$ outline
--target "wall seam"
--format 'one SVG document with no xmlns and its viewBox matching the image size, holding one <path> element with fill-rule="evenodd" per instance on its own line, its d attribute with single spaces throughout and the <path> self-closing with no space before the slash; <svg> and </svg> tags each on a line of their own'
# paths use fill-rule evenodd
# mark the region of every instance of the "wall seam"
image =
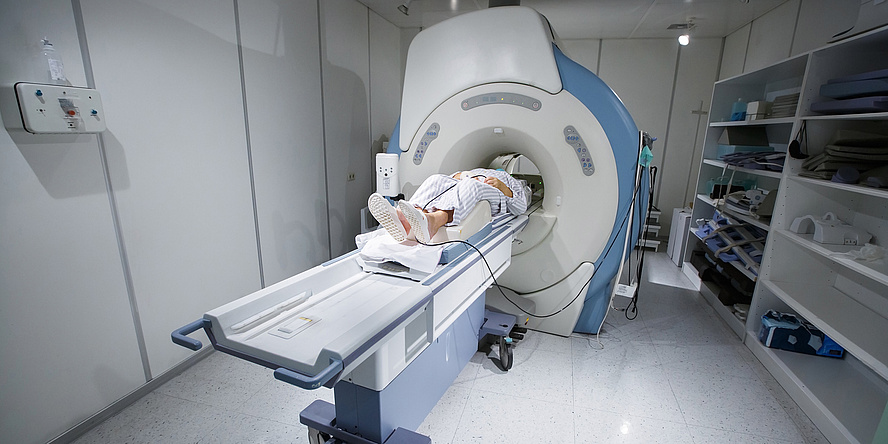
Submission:
<svg viewBox="0 0 888 444">
<path fill-rule="evenodd" d="M 603 45 L 603 39 L 598 39 L 598 55 L 596 63 L 596 74 L 599 78 L 601 75 L 601 64 Z"/>
<path fill-rule="evenodd" d="M 710 93 L 710 106 L 706 113 L 705 126 L 708 127 L 709 121 L 709 111 L 711 111 L 714 89 L 714 83 L 721 80 L 721 72 L 726 43 L 726 37 L 722 37 L 718 61 L 715 72 L 717 78 L 713 84 L 712 90 Z M 684 193 L 683 202 L 687 203 L 690 202 L 692 206 L 695 201 L 699 175 L 699 169 L 696 176 L 689 175 Z M 693 154 L 697 153 L 696 149 L 698 144 L 704 144 L 699 139 L 700 130 L 699 125 L 700 115 L 698 115 L 698 122 L 695 131 L 695 142 L 693 148 Z M 698 162 L 697 167 L 702 163 L 702 153 L 703 149 L 701 146 L 701 154 L 699 158 L 692 158 L 692 162 Z M 704 132 L 704 142 L 705 140 L 705 130 Z M 701 102 L 701 111 L 703 111 L 702 106 Z M 693 165 L 691 169 L 693 172 Z"/>
<path fill-rule="evenodd" d="M 325 86 L 324 71 L 323 38 L 321 0 L 316 0 L 318 27 L 318 56 L 319 62 L 321 105 L 321 129 L 324 166 L 324 189 L 328 245 L 328 258 L 332 258 L 332 232 L 330 222 L 329 178 L 328 164 L 327 159 L 325 94 L 324 91 Z"/>
<path fill-rule="evenodd" d="M 743 62 L 740 74 L 746 73 L 746 66 L 750 49 L 750 45 L 753 28 L 755 19 L 748 24 L 749 28 L 747 34 L 747 40 L 746 45 L 743 56 Z"/>
<path fill-rule="evenodd" d="M 795 20 L 790 44 L 789 51 L 787 58 L 792 57 L 799 23 L 802 10 L 802 6 L 803 0 L 799 0 L 798 6 Z"/>
<path fill-rule="evenodd" d="M 369 171 L 371 179 L 371 187 L 374 184 L 375 160 L 373 153 L 373 144 L 374 140 L 373 125 L 373 109 L 372 86 L 373 82 L 372 69 L 372 60 L 371 53 L 372 49 L 371 36 L 371 12 L 369 8 L 366 8 L 367 16 L 367 52 L 368 70 L 367 75 L 368 83 L 367 87 L 368 107 L 368 133 L 369 137 L 368 144 L 368 149 L 370 152 L 370 160 Z M 376 191 L 371 188 L 371 192 Z"/>
<path fill-rule="evenodd" d="M 661 157 L 663 160 L 660 166 L 661 169 L 665 164 L 666 155 L 668 148 L 669 136 L 674 109 L 677 82 L 679 75 L 681 55 L 683 49 L 680 45 L 676 53 L 676 59 L 673 80 L 671 88 L 672 92 L 670 98 L 670 102 L 667 117 L 666 131 L 663 138 L 664 142 L 661 153 Z M 655 207 L 658 200 L 663 180 L 661 180 L 657 182 L 657 188 L 654 192 L 653 200 Z M 662 177 L 663 171 L 658 171 L 658 174 Z"/>
<path fill-rule="evenodd" d="M 233 0 L 234 15 L 239 71 L 243 107 L 246 150 L 248 165 L 250 187 L 257 249 L 258 267 L 260 283 L 260 288 L 265 288 L 265 281 L 258 208 L 251 140 L 250 125 L 247 98 L 243 53 L 242 37 L 240 27 L 239 7 L 238 0 Z"/>
<path fill-rule="evenodd" d="M 113 229 L 117 242 L 123 276 L 132 317 L 144 375 L 146 382 L 150 381 L 152 377 L 145 339 L 140 317 L 126 245 L 122 229 L 117 202 L 109 167 L 103 134 L 97 133 L 97 141 L 106 190 L 108 197 Z M 81 4 L 80 0 L 72 0 L 72 6 L 75 22 L 87 84 L 89 88 L 96 89 L 94 74 L 92 67 Z"/>
</svg>

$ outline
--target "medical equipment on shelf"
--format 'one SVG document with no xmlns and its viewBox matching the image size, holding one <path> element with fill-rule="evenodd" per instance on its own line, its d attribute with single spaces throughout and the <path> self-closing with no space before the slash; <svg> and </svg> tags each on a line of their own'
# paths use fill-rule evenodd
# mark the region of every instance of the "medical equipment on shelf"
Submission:
<svg viewBox="0 0 888 444">
<path fill-rule="evenodd" d="M 794 219 L 790 227 L 790 231 L 799 234 L 813 234 L 813 241 L 823 244 L 848 245 L 865 245 L 873 236 L 864 230 L 845 223 L 831 212 L 827 212 L 823 217 L 818 219 L 810 215 L 799 217 Z"/>
<path fill-rule="evenodd" d="M 720 259 L 725 262 L 735 262 L 739 268 L 746 270 L 751 274 L 750 279 L 754 281 L 759 273 L 760 265 L 763 253 L 766 234 L 752 224 L 740 223 L 716 210 L 712 219 L 706 221 L 698 227 L 695 233 L 709 250 Z"/>
<path fill-rule="evenodd" d="M 335 405 L 317 400 L 301 413 L 300 420 L 309 427 L 310 442 L 429 442 L 428 438 L 410 431 L 418 427 L 478 348 L 479 341 L 487 334 L 499 337 L 500 367 L 507 371 L 512 361 L 511 345 L 529 328 L 565 335 L 575 330 L 597 333 L 603 323 L 625 255 L 635 244 L 649 194 L 647 164 L 639 165 L 640 153 L 646 144 L 617 96 L 599 78 L 563 55 L 545 18 L 527 7 L 499 7 L 458 16 L 421 31 L 412 42 L 408 53 L 400 118 L 385 155 L 377 159 L 377 189 L 410 197 L 427 176 L 482 167 L 504 168 L 526 182 L 533 200 L 524 215 L 501 214 L 491 219 L 489 205 L 483 201 L 458 226 L 440 229 L 431 242 L 449 241 L 433 271 L 414 270 L 398 262 L 366 257 L 357 250 L 211 311 L 173 333 L 173 342 L 197 350 L 203 345 L 187 335 L 203 328 L 216 349 L 273 369 L 276 378 L 303 388 L 334 387 Z M 486 290 L 498 280 L 503 290 Z"/>
</svg>

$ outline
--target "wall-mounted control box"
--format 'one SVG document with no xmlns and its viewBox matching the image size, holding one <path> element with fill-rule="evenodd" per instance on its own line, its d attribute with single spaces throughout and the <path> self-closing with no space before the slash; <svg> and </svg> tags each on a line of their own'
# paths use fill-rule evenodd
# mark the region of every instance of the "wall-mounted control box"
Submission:
<svg viewBox="0 0 888 444">
<path fill-rule="evenodd" d="M 400 187 L 398 175 L 398 164 L 399 158 L 398 154 L 376 153 L 376 192 L 384 196 L 393 197 L 397 196 L 400 191 Z"/>
<path fill-rule="evenodd" d="M 21 121 L 25 131 L 35 134 L 98 133 L 106 130 L 105 118 L 101 100 L 101 96 L 97 90 L 87 88 L 20 82 L 14 85 L 15 94 L 21 116 Z"/>
</svg>

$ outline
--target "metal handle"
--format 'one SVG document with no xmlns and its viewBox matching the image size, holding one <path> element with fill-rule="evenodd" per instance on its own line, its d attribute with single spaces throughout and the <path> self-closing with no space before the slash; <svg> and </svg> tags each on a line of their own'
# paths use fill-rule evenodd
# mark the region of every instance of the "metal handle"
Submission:
<svg viewBox="0 0 888 444">
<path fill-rule="evenodd" d="M 171 337 L 173 342 L 176 344 L 190 349 L 196 351 L 202 348 L 202 343 L 198 340 L 186 337 L 190 334 L 204 327 L 204 321 L 202 318 L 178 329 L 172 332 Z"/>
<path fill-rule="evenodd" d="M 274 377 L 279 380 L 292 384 L 304 389 L 311 390 L 316 389 L 322 386 L 342 371 L 343 367 L 342 360 L 331 359 L 330 365 L 316 375 L 312 377 L 307 376 L 282 367 L 274 370 Z"/>
</svg>

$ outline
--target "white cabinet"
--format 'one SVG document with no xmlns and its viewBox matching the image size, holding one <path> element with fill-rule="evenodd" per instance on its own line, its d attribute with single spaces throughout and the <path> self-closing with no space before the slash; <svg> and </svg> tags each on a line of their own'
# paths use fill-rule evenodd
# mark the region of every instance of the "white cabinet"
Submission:
<svg viewBox="0 0 888 444">
<path fill-rule="evenodd" d="M 778 193 L 772 219 L 749 220 L 747 215 L 736 215 L 739 220 L 759 224 L 769 233 L 747 320 L 742 322 L 709 294 L 710 302 L 831 442 L 872 443 L 888 398 L 888 257 L 872 262 L 854 260 L 844 254 L 861 246 L 827 245 L 815 242 L 810 234 L 796 234 L 789 229 L 795 218 L 808 215 L 819 217 L 830 211 L 843 221 L 872 233 L 872 243 L 888 248 L 888 190 L 801 176 L 804 160 L 787 157 L 783 173 L 775 174 L 727 168 L 712 154 L 721 130 L 735 126 L 763 126 L 773 147 L 783 149 L 800 134 L 808 136 L 800 148 L 812 157 L 823 152 L 840 129 L 888 135 L 888 112 L 845 114 L 819 114 L 811 111 L 811 105 L 828 99 L 820 96 L 820 86 L 834 79 L 888 68 L 888 29 L 880 29 L 804 54 L 758 71 L 716 83 L 694 209 L 694 219 L 705 218 L 717 202 L 709 197 L 704 186 L 709 178 L 724 171 L 756 175 L 758 187 L 766 184 Z M 763 347 L 757 338 L 763 314 L 772 309 L 800 314 L 846 349 L 844 360 L 800 354 Z M 796 89 L 801 93 L 795 117 L 748 122 L 721 122 L 739 96 L 746 100 L 770 100 L 767 95 Z M 684 254 L 688 261 L 695 247 L 691 241 Z M 713 293 L 703 282 L 702 294 Z M 693 274 L 693 268 L 686 268 L 686 274 Z"/>
</svg>

